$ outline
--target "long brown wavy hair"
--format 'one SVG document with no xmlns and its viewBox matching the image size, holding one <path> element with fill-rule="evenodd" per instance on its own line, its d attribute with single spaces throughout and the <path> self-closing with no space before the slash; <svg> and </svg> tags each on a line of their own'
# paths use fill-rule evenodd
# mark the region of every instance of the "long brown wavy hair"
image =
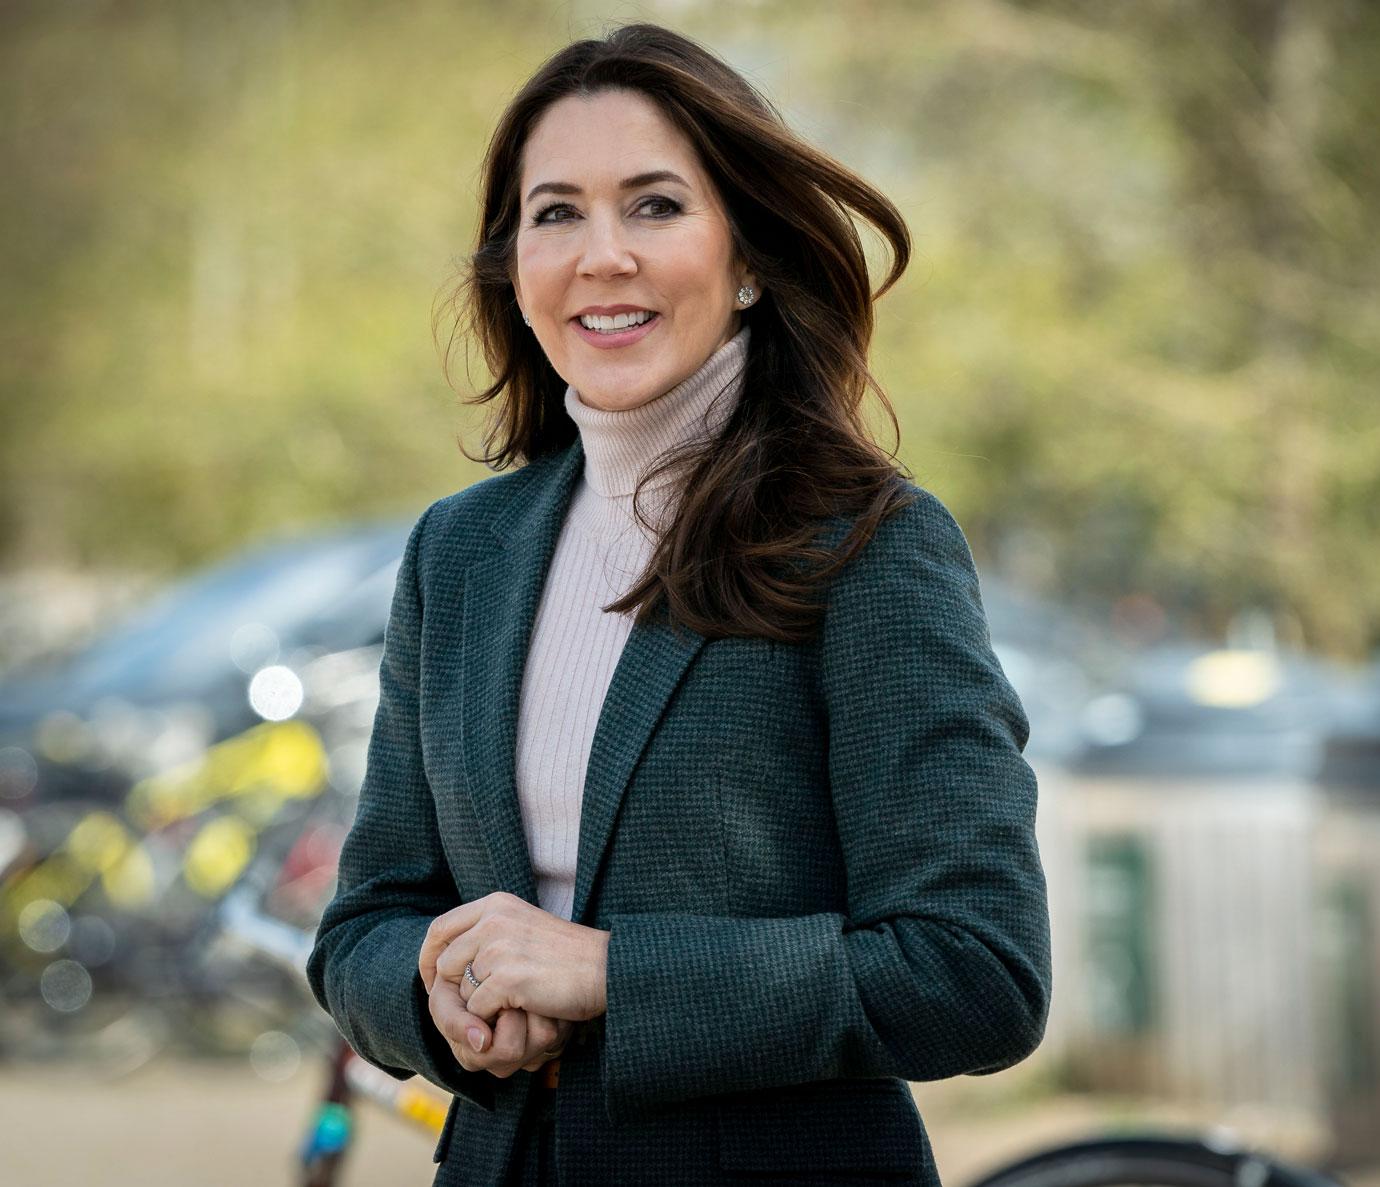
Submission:
<svg viewBox="0 0 1380 1187">
<path fill-rule="evenodd" d="M 874 326 L 873 302 L 895 284 L 908 264 L 911 247 L 907 226 L 895 205 L 863 179 L 792 132 L 774 105 L 727 64 L 689 38 L 651 23 L 619 27 L 603 39 L 578 40 L 548 59 L 510 102 L 492 136 L 482 169 L 482 214 L 476 246 L 454 288 L 436 310 L 435 332 L 450 315 L 452 332 L 443 354 L 448 378 L 456 341 L 478 341 L 494 382 L 464 403 L 499 401 L 479 459 L 498 471 L 569 447 L 578 431 L 563 405 L 565 384 L 521 320 L 512 281 L 520 208 L 521 156 L 529 134 L 546 109 L 562 98 L 624 88 L 645 94 L 692 143 L 723 202 L 736 250 L 762 284 L 762 298 L 742 315 L 751 328 L 742 396 L 716 440 L 690 443 L 660 459 L 639 482 L 674 469 L 684 492 L 641 577 L 608 611 L 635 612 L 639 623 L 660 612 L 710 638 L 749 635 L 798 644 L 812 638 L 821 620 L 826 583 L 872 536 L 880 522 L 914 498 L 894 457 L 871 440 L 862 413 L 865 394 L 875 391 L 900 438 L 894 411 L 866 360 Z M 875 295 L 871 290 L 864 249 L 850 211 L 875 227 L 890 246 L 892 267 Z M 815 538 L 838 516 L 852 523 L 841 546 L 824 549 Z"/>
</svg>

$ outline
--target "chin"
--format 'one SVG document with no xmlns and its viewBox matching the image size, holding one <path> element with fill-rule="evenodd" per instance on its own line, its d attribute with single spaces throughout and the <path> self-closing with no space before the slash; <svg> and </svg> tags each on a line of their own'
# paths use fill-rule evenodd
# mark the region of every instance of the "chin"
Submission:
<svg viewBox="0 0 1380 1187">
<path fill-rule="evenodd" d="M 587 405 L 610 411 L 626 411 L 641 406 L 654 398 L 653 394 L 628 393 L 625 388 L 614 392 L 596 392 L 588 395 L 576 385 L 576 390 L 580 391 L 581 401 Z"/>
<path fill-rule="evenodd" d="M 585 404 L 609 410 L 626 410 L 640 406 L 661 395 L 675 385 L 668 376 L 664 382 L 659 378 L 649 381 L 645 378 L 635 383 L 622 381 L 602 375 L 598 381 L 591 380 L 586 387 L 576 380 L 572 384 Z"/>
</svg>

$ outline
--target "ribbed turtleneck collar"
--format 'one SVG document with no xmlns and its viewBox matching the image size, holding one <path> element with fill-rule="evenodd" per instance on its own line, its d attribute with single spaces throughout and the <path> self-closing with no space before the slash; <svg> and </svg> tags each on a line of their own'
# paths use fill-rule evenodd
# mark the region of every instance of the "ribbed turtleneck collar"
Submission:
<svg viewBox="0 0 1380 1187">
<path fill-rule="evenodd" d="M 585 480 L 595 492 L 606 497 L 633 494 L 640 476 L 662 455 L 692 439 L 715 435 L 732 412 L 741 394 L 750 328 L 744 324 L 733 338 L 718 348 L 694 373 L 659 397 L 632 409 L 609 411 L 584 404 L 574 386 L 566 386 L 565 408 L 578 427 L 585 456 Z M 653 488 L 671 480 L 672 476 L 661 476 L 648 485 Z"/>
</svg>

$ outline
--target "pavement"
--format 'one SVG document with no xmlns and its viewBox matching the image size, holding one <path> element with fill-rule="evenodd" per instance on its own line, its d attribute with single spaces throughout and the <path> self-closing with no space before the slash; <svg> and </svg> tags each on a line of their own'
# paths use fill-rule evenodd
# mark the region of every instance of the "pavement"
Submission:
<svg viewBox="0 0 1380 1187">
<path fill-rule="evenodd" d="M 295 1157 L 322 1085 L 323 1067 L 309 1062 L 289 1071 L 269 1061 L 258 1073 L 247 1061 L 195 1061 L 160 1058 L 128 1074 L 108 1077 L 78 1065 L 0 1064 L 0 1138 L 6 1187 L 134 1187 L 238 1187 L 295 1183 Z M 1209 1119 L 1192 1109 L 1049 1093 L 999 1077 L 971 1077 L 914 1087 L 946 1186 L 962 1187 L 981 1172 L 1045 1145 L 1128 1124 L 1194 1125 L 1201 1128 Z M 433 1139 L 410 1122 L 370 1108 L 360 1112 L 355 1145 L 342 1175 L 343 1186 L 431 1184 Z M 1380 1187 L 1380 1166 L 1344 1174 L 1347 1187 Z M 1309 1140 L 1262 1118 L 1283 1142 Z"/>
</svg>

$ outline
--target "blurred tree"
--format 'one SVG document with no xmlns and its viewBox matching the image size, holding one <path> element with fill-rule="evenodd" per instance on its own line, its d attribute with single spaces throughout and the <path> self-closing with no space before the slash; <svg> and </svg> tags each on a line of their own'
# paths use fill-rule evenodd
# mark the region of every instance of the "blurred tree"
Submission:
<svg viewBox="0 0 1380 1187">
<path fill-rule="evenodd" d="M 1140 589 L 1204 631 L 1220 637 L 1243 607 L 1269 608 L 1280 638 L 1358 657 L 1380 642 L 1380 586 L 1372 557 L 1380 490 L 1380 441 L 1367 410 L 1376 373 L 1379 175 L 1372 139 L 1380 100 L 1380 9 L 1332 0 L 1149 0 L 1129 6 L 1083 0 L 953 0 L 922 7 L 890 2 L 819 10 L 790 24 L 781 80 L 797 78 L 808 105 L 801 123 L 900 197 L 917 234 L 917 273 L 884 306 L 879 364 L 903 406 L 906 460 L 962 509 L 965 526 L 1053 597 L 1099 604 Z"/>
<path fill-rule="evenodd" d="M 1142 0 L 1131 6 L 1084 0 L 872 0 L 847 4 L 659 0 L 612 16 L 661 20 L 703 39 L 756 79 L 800 130 L 876 180 L 905 210 L 917 239 L 915 267 L 880 310 L 877 368 L 900 408 L 904 461 L 957 510 L 978 551 L 1052 597 L 1089 605 L 1149 593 L 1190 625 L 1219 636 L 1242 608 L 1269 608 L 1280 636 L 1348 656 L 1380 645 L 1380 436 L 1373 411 L 1376 368 L 1380 7 L 1357 0 Z M 273 0 L 207 10 L 132 0 L 123 4 L 13 3 L 0 10 L 0 211 L 6 227 L 0 252 L 0 558 L 11 567 L 42 561 L 171 569 L 212 557 L 278 524 L 417 506 L 484 474 L 461 457 L 452 438 L 479 425 L 444 385 L 430 334 L 430 303 L 470 244 L 478 161 L 504 101 L 546 52 L 606 25 L 604 5 Z"/>
</svg>

